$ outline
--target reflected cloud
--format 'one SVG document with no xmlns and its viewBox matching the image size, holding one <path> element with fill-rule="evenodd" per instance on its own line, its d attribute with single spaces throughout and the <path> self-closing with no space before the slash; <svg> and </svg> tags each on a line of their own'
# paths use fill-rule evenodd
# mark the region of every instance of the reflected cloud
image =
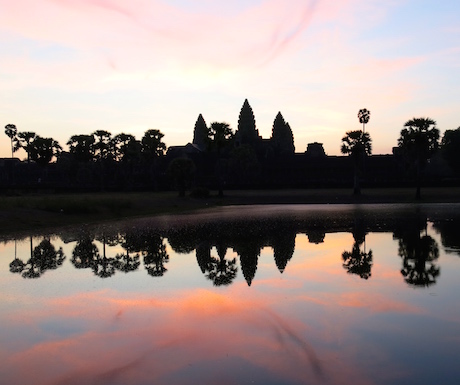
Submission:
<svg viewBox="0 0 460 385">
<path fill-rule="evenodd" d="M 1 379 L 11 385 L 33 383 L 40 385 L 67 384 L 216 383 L 270 382 L 292 384 L 369 384 L 425 378 L 425 370 L 416 365 L 402 367 L 399 358 L 402 339 L 406 347 L 410 344 L 422 363 L 426 357 L 419 344 L 430 347 L 429 351 L 456 351 L 454 335 L 458 329 L 454 290 L 448 296 L 445 288 L 451 281 L 439 286 L 440 297 L 424 295 L 409 289 L 399 269 L 430 272 L 429 266 L 444 262 L 442 249 L 437 246 L 438 237 L 428 225 L 426 216 L 417 211 L 413 217 L 404 212 L 403 218 L 388 214 L 361 215 L 362 222 L 353 214 L 335 211 L 335 207 L 324 218 L 303 218 L 313 213 L 309 211 L 292 220 L 256 218 L 247 221 L 221 218 L 192 224 L 175 223 L 164 227 L 148 225 L 144 220 L 82 232 L 67 230 L 61 238 L 33 238 L 32 253 L 40 243 L 40 257 L 49 247 L 47 239 L 57 252 L 60 244 L 73 259 L 47 280 L 25 280 L 9 272 L 10 264 L 18 265 L 12 242 L 3 248 L 7 261 L 4 267 L 5 287 L 2 291 L 0 319 L 8 333 L 0 333 Z M 371 247 L 372 279 L 365 280 L 344 271 L 342 253 L 349 245 L 368 255 Z M 100 261 L 113 258 L 114 275 L 103 280 L 92 274 L 94 260 Z M 413 327 L 414 322 L 430 323 L 447 332 L 441 340 Z M 309 243 L 306 235 L 320 220 L 327 236 L 322 244 Z M 147 266 L 162 271 L 158 266 L 168 267 L 168 273 L 154 280 L 149 276 Z M 29 239 L 25 239 L 20 254 L 29 255 Z M 191 255 L 178 255 L 174 250 L 186 251 Z M 87 273 L 74 268 L 88 268 Z M 363 271 L 370 275 L 370 266 Z"/>
</svg>

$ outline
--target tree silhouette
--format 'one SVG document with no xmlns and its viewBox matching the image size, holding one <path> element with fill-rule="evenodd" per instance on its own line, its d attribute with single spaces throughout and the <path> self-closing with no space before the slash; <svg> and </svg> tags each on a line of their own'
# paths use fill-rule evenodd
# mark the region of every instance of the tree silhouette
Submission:
<svg viewBox="0 0 460 385">
<path fill-rule="evenodd" d="M 150 129 L 145 132 L 143 137 L 141 140 L 141 153 L 142 159 L 145 163 L 150 174 L 152 183 L 154 188 L 157 188 L 157 177 L 158 159 L 164 156 L 166 150 L 166 146 L 162 139 L 165 135 L 158 130 L 154 129 Z"/>
<path fill-rule="evenodd" d="M 154 129 L 150 129 L 145 132 L 143 137 L 141 141 L 142 149 L 142 154 L 146 160 L 153 160 L 164 155 L 166 150 L 166 145 L 162 141 L 164 134 L 158 130 Z"/>
<path fill-rule="evenodd" d="M 371 139 L 368 133 L 364 133 L 362 130 L 352 131 L 346 132 L 346 136 L 343 137 L 342 140 L 341 152 L 344 154 L 348 154 L 352 159 L 354 164 L 354 194 L 358 196 L 361 192 L 360 183 L 360 175 L 362 170 L 362 166 L 364 161 L 364 157 L 371 154 Z"/>
<path fill-rule="evenodd" d="M 442 154 L 444 158 L 455 173 L 458 177 L 460 174 L 460 126 L 456 130 L 446 130 L 443 136 L 441 143 L 441 148 Z"/>
<path fill-rule="evenodd" d="M 69 146 L 69 151 L 75 158 L 79 162 L 88 162 L 93 160 L 95 155 L 95 147 L 94 149 L 95 140 L 94 135 L 90 134 L 91 135 L 73 135 L 66 144 Z"/>
<path fill-rule="evenodd" d="M 219 197 L 223 197 L 223 175 L 221 155 L 222 151 L 229 143 L 233 137 L 233 133 L 228 123 L 220 122 L 212 122 L 209 131 L 209 136 L 211 147 L 217 151 L 217 165 L 216 165 L 218 185 L 218 193 Z"/>
<path fill-rule="evenodd" d="M 111 133 L 107 131 L 103 130 L 98 130 L 93 133 L 95 138 L 95 142 L 93 145 L 93 149 L 96 159 L 100 161 L 106 159 L 113 158 L 112 150 L 111 145 Z"/>
<path fill-rule="evenodd" d="M 36 134 L 33 132 L 19 132 L 13 139 L 13 144 L 14 146 L 13 151 L 15 152 L 22 148 L 26 151 L 27 155 L 27 160 L 29 164 L 31 157 L 30 150 L 31 152 L 31 146 L 34 140 L 35 140 Z"/>
<path fill-rule="evenodd" d="M 398 252 L 399 256 L 403 258 L 403 267 L 401 273 L 408 284 L 420 287 L 427 287 L 436 283 L 436 279 L 440 273 L 440 268 L 436 266 L 435 262 L 439 256 L 439 251 L 437 243 L 431 236 L 425 234 L 421 238 L 419 234 L 413 233 L 411 234 L 405 234 L 399 241 L 399 245 Z"/>
<path fill-rule="evenodd" d="M 171 178 L 172 177 L 176 184 L 179 193 L 179 197 L 184 197 L 185 195 L 186 186 L 190 183 L 195 171 L 195 166 L 192 160 L 187 158 L 175 158 L 170 163 L 167 171 Z"/>
<path fill-rule="evenodd" d="M 58 157 L 62 151 L 62 147 L 60 146 L 58 142 L 51 138 L 43 138 L 37 135 L 31 143 L 30 142 L 29 149 L 30 159 L 34 160 L 38 164 L 44 166 L 49 164 L 54 157 Z"/>
<path fill-rule="evenodd" d="M 114 160 L 119 161 L 126 162 L 138 159 L 140 158 L 141 148 L 141 143 L 136 140 L 134 136 L 130 134 L 121 133 L 112 138 L 112 146 L 114 153 Z"/>
<path fill-rule="evenodd" d="M 422 173 L 428 161 L 436 150 L 438 149 L 439 131 L 436 127 L 436 122 L 429 118 L 413 118 L 404 124 L 405 128 L 401 130 L 400 137 L 398 140 L 398 145 L 402 150 L 404 155 L 410 166 L 415 167 L 416 183 L 416 199 L 421 199 L 421 183 Z"/>
<path fill-rule="evenodd" d="M 365 132 L 365 124 L 367 124 L 369 122 L 370 118 L 370 111 L 365 108 L 364 109 L 360 109 L 358 113 L 358 118 L 360 123 L 363 124 L 363 132 Z"/>
<path fill-rule="evenodd" d="M 15 125 L 13 124 L 7 124 L 5 127 L 5 134 L 10 138 L 11 144 L 11 150 L 12 157 L 13 159 L 14 149 L 13 141 L 17 134 L 17 129 Z"/>
</svg>

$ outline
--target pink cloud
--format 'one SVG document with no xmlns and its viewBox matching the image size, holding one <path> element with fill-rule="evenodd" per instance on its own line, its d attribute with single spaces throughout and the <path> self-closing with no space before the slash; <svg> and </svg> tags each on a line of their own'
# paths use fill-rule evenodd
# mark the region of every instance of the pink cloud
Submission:
<svg viewBox="0 0 460 385">
<path fill-rule="evenodd" d="M 7 11 L 0 17 L 3 27 L 34 40 L 53 42 L 84 50 L 93 50 L 104 53 L 114 62 L 120 62 L 124 65 L 145 61 L 149 58 L 155 61 L 173 61 L 192 60 L 223 64 L 240 60 L 244 62 L 264 59 L 279 52 L 306 27 L 313 11 L 312 4 L 299 1 L 292 2 L 288 5 L 277 0 L 266 1 L 256 6 L 250 6 L 233 15 L 199 13 L 194 13 L 169 5 L 165 2 L 137 0 L 128 3 L 115 0 L 87 0 L 83 1 L 65 0 L 32 1 L 28 0 L 20 0 L 8 4 Z"/>
</svg>

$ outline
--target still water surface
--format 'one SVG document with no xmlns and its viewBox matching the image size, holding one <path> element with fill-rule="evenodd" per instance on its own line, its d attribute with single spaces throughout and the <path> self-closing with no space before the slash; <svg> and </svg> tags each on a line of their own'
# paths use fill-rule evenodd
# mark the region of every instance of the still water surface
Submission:
<svg viewBox="0 0 460 385">
<path fill-rule="evenodd" d="M 51 233 L 5 237 L 0 245 L 0 382 L 6 384 L 58 385 L 63 384 L 425 384 L 458 384 L 460 347 L 460 205 L 378 205 L 374 206 L 321 205 L 317 206 L 258 206 L 216 209 L 200 214 L 135 220 L 92 227 L 67 228 Z"/>
</svg>

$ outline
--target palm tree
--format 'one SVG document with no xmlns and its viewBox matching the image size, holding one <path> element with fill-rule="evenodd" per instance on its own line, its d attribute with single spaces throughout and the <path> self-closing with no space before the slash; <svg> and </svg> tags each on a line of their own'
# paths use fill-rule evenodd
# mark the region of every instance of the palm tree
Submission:
<svg viewBox="0 0 460 385">
<path fill-rule="evenodd" d="M 27 159 L 28 163 L 30 163 L 31 155 L 31 148 L 32 144 L 36 137 L 36 134 L 33 132 L 20 132 L 13 138 L 13 142 L 14 146 L 13 151 L 15 152 L 21 148 L 25 150 L 27 153 Z"/>
<path fill-rule="evenodd" d="M 348 154 L 353 159 L 354 165 L 354 195 L 360 195 L 361 192 L 359 179 L 361 171 L 361 167 L 365 156 L 371 154 L 371 139 L 369 133 L 365 133 L 361 130 L 352 131 L 346 132 L 346 136 L 342 137 L 342 142 L 341 152 L 344 154 Z"/>
<path fill-rule="evenodd" d="M 11 145 L 12 157 L 13 159 L 14 148 L 13 143 L 13 139 L 16 137 L 17 133 L 17 129 L 15 125 L 13 124 L 7 124 L 5 127 L 5 134 L 9 137 L 11 141 Z"/>
<path fill-rule="evenodd" d="M 443 136 L 441 143 L 441 151 L 444 158 L 455 173 L 455 174 L 460 175 L 460 126 L 456 130 L 446 130 Z"/>
<path fill-rule="evenodd" d="M 365 108 L 364 109 L 360 109 L 358 113 L 359 122 L 362 124 L 363 124 L 363 132 L 365 132 L 365 123 L 366 125 L 369 121 L 370 117 L 370 111 Z"/>
<path fill-rule="evenodd" d="M 49 164 L 54 157 L 58 157 L 62 151 L 62 148 L 57 141 L 51 138 L 43 138 L 37 135 L 34 139 L 29 146 L 29 150 L 30 158 L 39 164 L 43 166 Z"/>
<path fill-rule="evenodd" d="M 96 139 L 96 141 L 93 145 L 94 152 L 97 160 L 101 160 L 109 158 L 111 154 L 110 141 L 111 143 L 111 133 L 107 131 L 103 130 L 98 130 L 93 133 L 93 135 Z"/>
<path fill-rule="evenodd" d="M 140 142 L 136 140 L 134 136 L 130 134 L 120 133 L 115 136 L 112 140 L 112 145 L 114 152 L 114 160 L 121 161 L 125 162 L 136 159 L 140 157 L 141 146 Z"/>
<path fill-rule="evenodd" d="M 218 193 L 219 197 L 223 197 L 223 183 L 222 179 L 223 179 L 221 163 L 221 156 L 222 150 L 229 142 L 232 139 L 233 135 L 232 129 L 230 128 L 229 124 L 222 122 L 212 122 L 209 131 L 209 137 L 211 142 L 211 146 L 217 150 L 217 165 Z"/>
<path fill-rule="evenodd" d="M 73 135 L 66 144 L 69 146 L 69 152 L 74 155 L 75 159 L 80 162 L 88 162 L 94 159 L 95 154 L 94 151 L 94 147 L 95 139 L 93 134 L 87 135 L 81 134 L 83 135 Z"/>
<path fill-rule="evenodd" d="M 401 130 L 400 137 L 398 140 L 398 145 L 402 150 L 404 155 L 409 162 L 410 165 L 415 168 L 416 180 L 416 198 L 417 200 L 421 198 L 421 180 L 422 172 L 431 156 L 436 152 L 439 146 L 439 131 L 436 127 L 436 122 L 429 118 L 414 118 L 407 121 L 404 125 L 405 128 Z"/>
<path fill-rule="evenodd" d="M 145 132 L 143 137 L 141 141 L 142 149 L 142 153 L 147 160 L 152 160 L 158 157 L 163 156 L 166 150 L 166 145 L 162 141 L 164 134 L 158 130 L 154 129 L 150 129 Z"/>
<path fill-rule="evenodd" d="M 157 186 L 157 170 L 158 164 L 157 160 L 162 157 L 163 157 L 166 151 L 166 144 L 161 140 L 165 135 L 156 129 L 150 129 L 145 132 L 143 137 L 141 140 L 141 153 L 143 160 L 148 168 L 150 172 L 152 184 L 155 189 Z"/>
</svg>

